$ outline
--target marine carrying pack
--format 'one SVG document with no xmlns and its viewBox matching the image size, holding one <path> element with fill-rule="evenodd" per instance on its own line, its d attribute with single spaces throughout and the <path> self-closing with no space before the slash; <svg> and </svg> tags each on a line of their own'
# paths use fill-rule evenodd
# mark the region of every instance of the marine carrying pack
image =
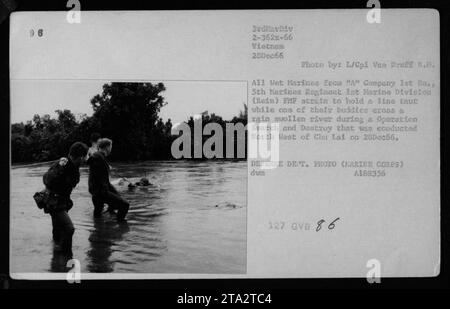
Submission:
<svg viewBox="0 0 450 309">
<path fill-rule="evenodd" d="M 67 211 L 71 209 L 73 205 L 73 203 L 69 196 L 61 195 L 57 193 L 58 187 L 64 180 L 65 167 L 67 163 L 67 159 L 61 158 L 59 162 L 51 166 L 48 171 L 44 174 L 43 179 L 44 184 L 46 188 L 41 191 L 34 194 L 33 197 L 39 209 L 43 209 L 45 213 L 49 213 L 62 210 L 66 210 Z"/>
</svg>

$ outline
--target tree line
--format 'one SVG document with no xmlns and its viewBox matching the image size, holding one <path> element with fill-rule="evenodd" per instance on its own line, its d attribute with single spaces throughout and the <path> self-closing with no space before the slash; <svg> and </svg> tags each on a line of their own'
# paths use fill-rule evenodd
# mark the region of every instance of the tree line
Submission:
<svg viewBox="0 0 450 309">
<path fill-rule="evenodd" d="M 171 149 L 171 144 L 178 137 L 171 134 L 172 126 L 171 120 L 164 121 L 159 115 L 161 108 L 167 104 L 162 94 L 166 89 L 163 83 L 154 84 L 150 83 L 104 83 L 102 93 L 94 96 L 90 102 L 93 109 L 93 116 L 84 115 L 78 118 L 69 110 L 57 110 L 55 118 L 47 114 L 42 116 L 36 114 L 31 121 L 16 123 L 11 125 L 11 155 L 12 163 L 42 162 L 54 160 L 66 155 L 71 144 L 77 141 L 82 141 L 89 145 L 90 134 L 97 131 L 102 136 L 107 137 L 113 140 L 113 149 L 110 160 L 117 161 L 164 160 L 172 160 Z M 211 122 L 216 122 L 224 128 L 226 123 L 236 123 L 240 122 L 247 126 L 247 108 L 244 104 L 244 110 L 230 120 L 224 120 L 219 116 L 214 114 L 202 116 L 203 126 Z M 193 117 L 185 122 L 193 126 Z"/>
</svg>

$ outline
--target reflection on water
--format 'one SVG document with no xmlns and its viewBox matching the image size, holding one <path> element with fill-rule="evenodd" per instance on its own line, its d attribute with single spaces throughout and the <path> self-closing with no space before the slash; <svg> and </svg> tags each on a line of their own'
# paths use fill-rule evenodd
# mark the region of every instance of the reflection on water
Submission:
<svg viewBox="0 0 450 309">
<path fill-rule="evenodd" d="M 113 164 L 112 176 L 117 179 L 123 177 L 135 181 L 142 177 L 147 177 L 153 185 L 146 187 L 128 188 L 127 183 L 115 185 L 119 191 L 131 204 L 126 223 L 117 223 L 113 214 L 105 213 L 101 219 L 94 219 L 91 198 L 87 190 L 87 169 L 82 167 L 80 183 L 71 195 L 75 205 L 70 213 L 76 229 L 73 241 L 73 257 L 80 260 L 82 272 L 108 273 L 245 273 L 246 258 L 246 162 L 146 162 L 137 164 Z M 14 167 L 11 172 L 11 272 L 66 272 L 67 258 L 54 251 L 51 236 L 51 219 L 35 206 L 32 195 L 43 187 L 42 176 L 48 165 L 37 165 L 30 167 Z"/>
<path fill-rule="evenodd" d="M 88 263 L 87 267 L 88 271 L 96 273 L 111 272 L 114 270 L 114 264 L 110 259 L 112 252 L 112 247 L 115 243 L 123 238 L 123 235 L 129 231 L 129 227 L 127 222 L 112 224 L 116 221 L 106 221 L 102 219 L 94 219 L 94 228 L 89 235 L 90 248 L 87 252 L 87 257 Z"/>
</svg>

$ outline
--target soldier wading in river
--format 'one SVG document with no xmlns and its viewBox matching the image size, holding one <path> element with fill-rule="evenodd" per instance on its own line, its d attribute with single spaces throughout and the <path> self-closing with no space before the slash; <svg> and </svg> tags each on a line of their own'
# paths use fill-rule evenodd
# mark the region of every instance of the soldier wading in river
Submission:
<svg viewBox="0 0 450 309">
<path fill-rule="evenodd" d="M 46 190 L 36 193 L 34 197 L 39 207 L 43 209 L 45 213 L 51 214 L 53 229 L 53 239 L 55 243 L 55 250 L 60 251 L 68 255 L 72 256 L 72 238 L 75 230 L 68 213 L 72 207 L 73 203 L 70 197 L 73 189 L 79 182 L 80 178 L 79 167 L 85 160 L 89 148 L 83 143 L 77 142 L 70 147 L 68 158 L 61 158 L 58 163 L 54 163 L 44 175 L 43 180 Z"/>
</svg>

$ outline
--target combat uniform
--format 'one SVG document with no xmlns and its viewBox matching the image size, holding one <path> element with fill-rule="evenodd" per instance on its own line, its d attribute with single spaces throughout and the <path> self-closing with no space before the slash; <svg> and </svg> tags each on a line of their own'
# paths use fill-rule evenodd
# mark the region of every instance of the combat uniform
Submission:
<svg viewBox="0 0 450 309">
<path fill-rule="evenodd" d="M 89 166 L 89 192 L 91 193 L 94 206 L 94 217 L 101 217 L 104 205 L 104 204 L 108 204 L 110 208 L 118 210 L 117 214 L 117 218 L 119 221 L 124 220 L 129 208 L 129 203 L 121 197 L 115 188 L 111 184 L 109 180 L 110 167 L 104 156 L 101 152 L 96 152 L 90 156 L 87 162 Z"/>
<path fill-rule="evenodd" d="M 72 237 L 75 230 L 68 213 L 74 204 L 70 198 L 73 189 L 78 183 L 80 178 L 79 169 L 70 159 L 58 162 L 52 165 L 43 177 L 43 181 L 54 202 L 50 204 L 43 210 L 51 215 L 53 228 L 53 238 L 56 244 L 60 246 L 63 251 L 70 253 L 72 248 Z"/>
</svg>

